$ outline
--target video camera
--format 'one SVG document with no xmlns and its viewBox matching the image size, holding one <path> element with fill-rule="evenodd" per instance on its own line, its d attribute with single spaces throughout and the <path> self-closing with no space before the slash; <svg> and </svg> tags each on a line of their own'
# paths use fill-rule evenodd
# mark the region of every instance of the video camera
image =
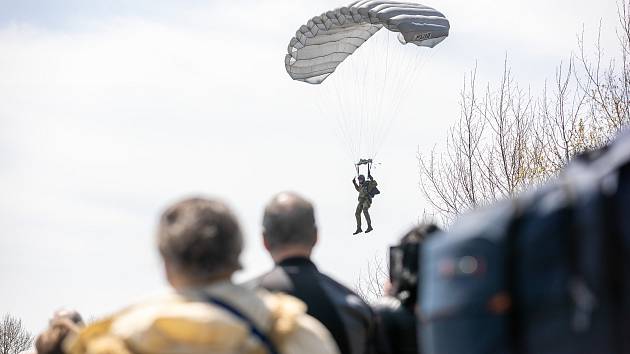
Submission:
<svg viewBox="0 0 630 354">
<path fill-rule="evenodd" d="M 414 305 L 417 297 L 419 268 L 419 254 L 422 243 L 434 233 L 439 230 L 438 227 L 432 224 L 427 224 L 415 228 L 408 232 L 401 240 L 399 245 L 390 247 L 389 254 L 389 273 L 392 295 L 401 301 L 403 304 Z"/>
<path fill-rule="evenodd" d="M 382 338 L 379 338 L 377 346 L 379 352 L 388 353 L 418 353 L 417 326 L 418 321 L 415 311 L 417 300 L 419 272 L 419 257 L 422 243 L 434 233 L 439 230 L 435 225 L 422 225 L 412 229 L 402 238 L 400 244 L 389 248 L 389 275 L 391 287 L 388 296 L 380 299 L 374 306 L 374 310 L 378 319 L 379 324 L 382 328 Z"/>
</svg>

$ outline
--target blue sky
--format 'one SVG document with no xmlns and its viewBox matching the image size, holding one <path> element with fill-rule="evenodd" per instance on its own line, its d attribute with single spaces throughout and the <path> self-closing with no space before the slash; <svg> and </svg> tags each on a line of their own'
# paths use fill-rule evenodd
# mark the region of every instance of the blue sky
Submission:
<svg viewBox="0 0 630 354">
<path fill-rule="evenodd" d="M 60 307 L 76 307 L 88 316 L 103 315 L 166 287 L 152 240 L 158 213 L 169 203 L 193 193 L 220 197 L 234 206 L 246 232 L 248 246 L 243 257 L 246 270 L 237 277 L 243 280 L 267 269 L 272 264 L 261 248 L 259 224 L 264 204 L 276 192 L 295 189 L 315 201 L 322 238 L 314 256 L 322 268 L 352 287 L 370 259 L 384 256 L 387 247 L 418 220 L 426 206 L 418 187 L 417 150 L 426 151 L 443 142 L 448 126 L 457 119 L 459 94 L 465 74 L 478 64 L 480 84 L 498 79 L 506 53 L 519 82 L 535 91 L 576 48 L 576 37 L 583 27 L 588 41 L 593 40 L 602 19 L 604 47 L 614 50 L 615 1 L 594 1 L 436 0 L 425 3 L 443 11 L 451 21 L 452 32 L 412 86 L 379 156 L 382 163 L 375 172 L 384 193 L 377 198 L 372 210 L 376 231 L 366 238 L 352 237 L 356 196 L 350 182 L 354 169 L 335 133 L 334 120 L 322 116 L 312 102 L 315 88 L 289 80 L 282 60 L 289 38 L 308 18 L 340 4 L 335 1 L 280 0 L 270 1 L 0 1 L 0 230 L 0 313 L 9 312 L 23 318 L 33 331 L 43 328 L 50 313 Z"/>
</svg>

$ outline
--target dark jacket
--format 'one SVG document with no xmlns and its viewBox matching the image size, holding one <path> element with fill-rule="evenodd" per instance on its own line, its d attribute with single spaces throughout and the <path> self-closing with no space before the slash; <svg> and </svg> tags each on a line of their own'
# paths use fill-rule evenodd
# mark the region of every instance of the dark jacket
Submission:
<svg viewBox="0 0 630 354">
<path fill-rule="evenodd" d="M 419 354 L 419 347 L 417 339 L 417 321 L 412 307 L 404 305 L 397 299 L 392 297 L 384 297 L 379 299 L 373 306 L 376 317 L 379 330 L 378 343 L 375 350 L 380 354 Z"/>
<path fill-rule="evenodd" d="M 369 306 L 351 290 L 320 272 L 317 268 L 308 258 L 298 257 L 287 259 L 279 263 L 269 272 L 247 283 L 251 287 L 261 287 L 273 292 L 283 292 L 294 296 L 305 302 L 308 308 L 307 313 L 316 318 L 330 331 L 343 354 L 363 354 L 372 352 L 373 346 L 374 316 Z"/>
</svg>

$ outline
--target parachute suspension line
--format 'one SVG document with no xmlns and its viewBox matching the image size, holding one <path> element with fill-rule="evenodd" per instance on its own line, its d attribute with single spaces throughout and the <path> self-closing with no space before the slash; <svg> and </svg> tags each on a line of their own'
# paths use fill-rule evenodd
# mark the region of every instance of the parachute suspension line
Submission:
<svg viewBox="0 0 630 354">
<path fill-rule="evenodd" d="M 351 133 L 357 138 L 355 146 L 356 150 L 356 157 L 360 159 L 363 146 L 363 142 L 366 124 L 366 117 L 369 111 L 366 107 L 367 98 L 370 94 L 367 90 L 368 85 L 366 80 L 366 76 L 370 65 L 363 64 L 363 65 L 354 65 L 354 73 L 357 77 L 357 81 L 354 81 L 354 85 L 359 85 L 360 90 L 358 90 L 359 94 L 354 96 L 355 102 L 355 112 L 360 112 L 359 119 L 354 119 L 350 116 L 350 121 L 355 123 L 352 127 Z M 358 56 L 356 61 L 364 60 L 365 63 L 365 56 Z"/>
<path fill-rule="evenodd" d="M 401 97 L 404 92 L 405 82 L 413 80 L 413 76 L 409 74 L 409 62 L 408 55 L 405 54 L 405 48 L 401 48 L 398 52 L 394 50 L 394 54 L 392 63 L 396 63 L 397 66 L 406 68 L 402 70 L 395 71 L 393 76 L 389 75 L 389 61 L 390 63 L 389 53 L 392 33 L 388 33 L 386 40 L 386 45 L 385 68 L 381 90 L 381 99 L 379 103 L 379 118 L 373 126 L 374 132 L 372 137 L 373 141 L 372 146 L 372 156 L 375 157 L 383 143 L 385 135 L 383 131 L 386 126 L 396 117 L 394 111 L 383 112 L 383 100 L 395 101 Z"/>
<path fill-rule="evenodd" d="M 372 78 L 371 87 L 375 87 L 372 97 L 374 101 L 374 108 L 369 113 L 369 128 L 368 138 L 366 144 L 365 150 L 369 157 L 371 158 L 374 153 L 373 151 L 374 147 L 374 137 L 376 133 L 375 128 L 381 118 L 379 107 L 383 100 L 383 89 L 380 90 L 380 95 L 378 89 L 382 87 L 385 81 L 385 77 L 381 77 L 384 71 L 377 69 L 384 67 L 380 61 L 382 61 L 382 55 L 376 54 L 378 55 L 371 56 L 374 69 L 372 71 L 373 76 Z M 374 46 L 377 46 L 377 54 L 383 49 L 378 47 L 382 47 L 383 37 L 384 35 L 389 40 L 389 32 L 382 32 L 380 36 L 373 41 Z"/>
<path fill-rule="evenodd" d="M 350 160 L 355 159 L 350 152 L 351 151 L 351 147 L 340 124 L 339 115 L 335 114 L 331 114 L 332 112 L 325 110 L 321 97 L 319 98 L 321 99 L 315 100 L 317 107 L 320 113 L 323 117 L 327 117 L 331 115 L 335 116 L 335 120 L 337 124 L 339 129 L 335 129 L 335 134 L 339 142 L 340 140 L 344 146 L 344 152 Z M 324 92 L 319 90 L 317 91 Z"/>
<path fill-rule="evenodd" d="M 360 153 L 362 134 L 362 128 L 365 111 L 364 101 L 365 99 L 365 92 L 363 89 L 365 84 L 364 79 L 365 70 L 362 70 L 365 66 L 355 64 L 352 68 L 351 72 L 353 76 L 350 80 L 359 88 L 354 95 L 350 95 L 352 100 L 355 113 L 359 117 L 350 117 L 351 129 L 351 133 L 358 140 L 354 147 L 358 150 L 355 156 L 355 160 L 360 157 Z M 356 61 L 360 61 L 362 50 L 357 57 L 353 58 Z"/>
<path fill-rule="evenodd" d="M 361 85 L 361 98 L 359 103 L 361 108 L 361 115 L 359 131 L 359 154 L 365 149 L 364 136 L 364 130 L 369 129 L 370 123 L 370 109 L 367 109 L 368 105 L 368 100 L 371 93 L 367 91 L 370 86 L 368 80 L 368 75 L 369 71 L 374 65 L 372 64 L 374 56 L 363 53 L 364 55 L 358 57 L 358 59 L 363 59 L 363 72 L 360 76 L 362 80 Z M 380 30 L 373 35 L 378 36 Z M 369 136 L 369 132 L 366 132 L 365 136 Z M 357 157 L 361 158 L 364 156 L 359 156 Z M 366 47 L 364 47 L 364 52 Z"/>
<path fill-rule="evenodd" d="M 363 71 L 361 89 L 362 93 L 362 97 L 361 106 L 364 107 L 363 113 L 361 119 L 361 133 L 360 150 L 362 153 L 362 155 L 366 153 L 367 148 L 363 136 L 363 130 L 370 126 L 371 116 L 370 118 L 371 111 L 368 106 L 370 102 L 368 101 L 370 96 L 371 96 L 371 92 L 368 92 L 368 88 L 371 87 L 368 74 L 371 74 L 370 69 L 375 70 L 372 69 L 374 65 L 373 63 L 374 59 L 374 55 L 365 55 L 362 57 L 363 61 Z M 365 134 L 366 137 L 369 137 L 369 134 Z M 372 45 L 375 43 L 370 43 L 368 44 Z M 358 157 L 362 158 L 365 156 L 360 156 Z"/>
<path fill-rule="evenodd" d="M 419 61 L 418 65 L 413 66 L 413 70 L 412 75 L 414 77 L 418 76 L 424 68 L 430 59 L 434 57 L 441 48 L 433 50 L 427 55 L 422 55 L 421 51 L 416 54 L 416 59 L 414 61 Z M 395 103 L 394 108 L 395 112 L 399 112 L 402 102 L 402 98 L 399 98 Z M 415 82 L 412 80 L 407 83 L 406 91 L 408 91 Z"/>
<path fill-rule="evenodd" d="M 338 112 L 334 112 L 332 113 L 336 118 L 340 127 L 340 129 L 345 138 L 344 140 L 347 142 L 350 151 L 353 156 L 355 155 L 353 139 L 352 135 L 348 134 L 348 130 L 344 123 L 347 122 L 346 116 L 347 118 L 346 108 L 343 103 L 343 99 L 338 89 L 336 80 L 334 80 L 330 83 L 332 87 L 330 91 L 335 94 L 334 98 L 339 108 Z"/>
<path fill-rule="evenodd" d="M 339 86 L 339 84 L 336 80 L 334 83 L 335 91 L 339 103 L 342 108 L 342 113 L 341 117 L 343 128 L 345 131 L 346 136 L 348 136 L 349 141 L 351 148 L 352 155 L 355 157 L 359 155 L 359 151 L 357 151 L 356 138 L 353 133 L 351 125 L 352 119 L 351 113 L 348 108 L 344 103 L 344 98 L 341 93 Z M 351 106 L 350 109 L 351 112 Z"/>
<path fill-rule="evenodd" d="M 371 158 L 375 157 L 379 150 L 378 146 L 378 142 L 377 138 L 379 134 L 381 128 L 382 122 L 387 119 L 386 114 L 383 110 L 383 103 L 386 99 L 390 99 L 386 96 L 389 92 L 390 87 L 392 84 L 389 75 L 389 60 L 390 62 L 389 54 L 390 50 L 392 33 L 388 32 L 386 38 L 386 42 L 385 46 L 386 50 L 385 61 L 385 68 L 381 88 L 381 95 L 378 110 L 379 119 L 377 124 L 372 128 L 375 130 L 372 136 L 372 141 L 371 145 L 373 150 L 372 149 Z"/>
<path fill-rule="evenodd" d="M 371 81 L 370 70 L 374 70 L 374 68 L 379 68 L 374 63 L 376 55 L 370 55 L 369 48 L 374 45 L 369 41 L 365 47 L 360 47 L 353 55 L 349 57 L 347 62 L 342 65 L 343 69 L 336 73 L 335 81 L 339 80 L 340 84 L 336 85 L 339 91 L 339 86 L 344 84 L 352 86 L 353 90 L 346 90 L 346 92 L 355 92 L 342 100 L 342 104 L 347 103 L 351 108 L 345 110 L 344 124 L 347 134 L 352 137 L 352 144 L 354 147 L 355 158 L 362 157 L 365 153 L 371 138 L 373 134 L 370 128 L 374 109 L 370 108 L 370 100 L 373 99 L 374 93 L 370 90 L 373 85 Z M 374 32 L 375 37 L 382 32 L 379 27 L 379 31 Z"/>
<path fill-rule="evenodd" d="M 417 48 L 414 55 L 410 56 L 402 52 L 400 53 L 401 57 L 399 61 L 405 69 L 400 71 L 396 82 L 400 82 L 398 86 L 393 88 L 395 92 L 392 98 L 393 104 L 396 108 L 391 111 L 389 117 L 380 122 L 379 131 L 377 134 L 377 150 L 375 154 L 376 156 L 389 133 L 393 124 L 397 119 L 400 112 L 400 105 L 404 97 L 406 97 L 405 93 L 409 91 L 412 85 L 416 82 L 417 72 L 422 68 L 424 63 L 418 59 L 424 57 L 423 52 Z"/>
<path fill-rule="evenodd" d="M 393 98 L 393 108 L 391 112 L 391 118 L 382 125 L 379 131 L 380 133 L 378 151 L 384 143 L 395 121 L 397 120 L 400 113 L 400 107 L 406 92 L 408 92 L 416 81 L 417 73 L 424 65 L 424 61 L 419 59 L 425 58 L 421 51 L 417 51 L 412 58 L 407 60 L 404 72 L 408 73 L 406 80 L 401 80 L 403 81 L 397 91 Z"/>
<path fill-rule="evenodd" d="M 420 61 L 419 65 L 413 66 L 413 72 L 410 76 L 414 78 L 420 75 L 424 71 L 424 67 L 436 56 L 441 49 L 441 47 L 433 48 L 428 55 L 424 55 L 421 51 L 416 53 L 414 62 Z M 392 120 L 384 130 L 383 134 L 386 134 L 381 141 L 381 146 L 392 127 L 394 122 L 397 117 L 401 107 L 402 101 L 403 101 L 400 96 L 395 104 L 393 112 L 395 113 Z M 415 81 L 412 80 L 407 83 L 406 91 L 408 91 L 413 85 Z"/>
<path fill-rule="evenodd" d="M 393 93 L 392 100 L 392 104 L 395 105 L 402 100 L 408 90 L 408 84 L 413 82 L 416 76 L 412 73 L 412 69 L 416 61 L 414 59 L 420 54 L 419 47 L 417 52 L 410 59 L 409 55 L 402 50 L 398 52 L 399 58 L 399 62 L 403 68 L 403 70 L 399 70 L 396 79 L 397 86 L 392 87 Z M 389 119 L 383 121 L 379 127 L 378 140 L 378 144 L 382 144 L 387 134 L 386 131 L 386 127 L 392 123 L 397 117 L 400 111 L 396 110 L 391 110 Z"/>
<path fill-rule="evenodd" d="M 388 32 L 386 36 L 387 40 L 385 47 L 386 47 L 385 62 L 385 68 L 381 87 L 381 91 L 380 100 L 378 108 L 378 116 L 382 118 L 384 114 L 383 109 L 383 103 L 385 99 L 386 89 L 388 81 L 389 71 L 389 58 L 390 40 L 391 36 Z M 376 135 L 378 131 L 377 129 L 372 136 L 371 146 L 374 148 L 376 145 Z M 376 155 L 377 151 L 373 151 L 370 157 L 372 158 Z"/>
<path fill-rule="evenodd" d="M 352 54 L 346 62 L 341 64 L 333 77 L 329 80 L 334 87 L 336 96 L 335 100 L 340 109 L 335 115 L 338 120 L 338 125 L 350 147 L 349 149 L 355 158 L 359 158 L 363 153 L 366 136 L 369 137 L 370 119 L 370 110 L 367 103 L 370 96 L 368 90 L 370 89 L 369 80 L 369 70 L 373 65 L 366 64 L 371 57 L 367 48 L 359 47 L 353 56 Z M 343 93 L 347 93 L 351 91 L 343 88 L 344 84 L 350 84 L 356 87 L 355 94 L 344 96 Z"/>
</svg>

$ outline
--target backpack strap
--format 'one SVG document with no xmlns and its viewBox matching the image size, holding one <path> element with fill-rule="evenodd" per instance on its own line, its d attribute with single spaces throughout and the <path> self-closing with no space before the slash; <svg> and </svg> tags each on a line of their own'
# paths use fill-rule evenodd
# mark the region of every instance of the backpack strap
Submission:
<svg viewBox="0 0 630 354">
<path fill-rule="evenodd" d="M 206 294 L 204 294 L 205 300 L 209 303 L 213 304 L 225 310 L 241 320 L 247 324 L 252 335 L 258 339 L 263 345 L 267 350 L 268 354 L 279 354 L 269 337 L 259 330 L 255 323 L 239 310 L 233 306 L 219 299 Z"/>
</svg>

